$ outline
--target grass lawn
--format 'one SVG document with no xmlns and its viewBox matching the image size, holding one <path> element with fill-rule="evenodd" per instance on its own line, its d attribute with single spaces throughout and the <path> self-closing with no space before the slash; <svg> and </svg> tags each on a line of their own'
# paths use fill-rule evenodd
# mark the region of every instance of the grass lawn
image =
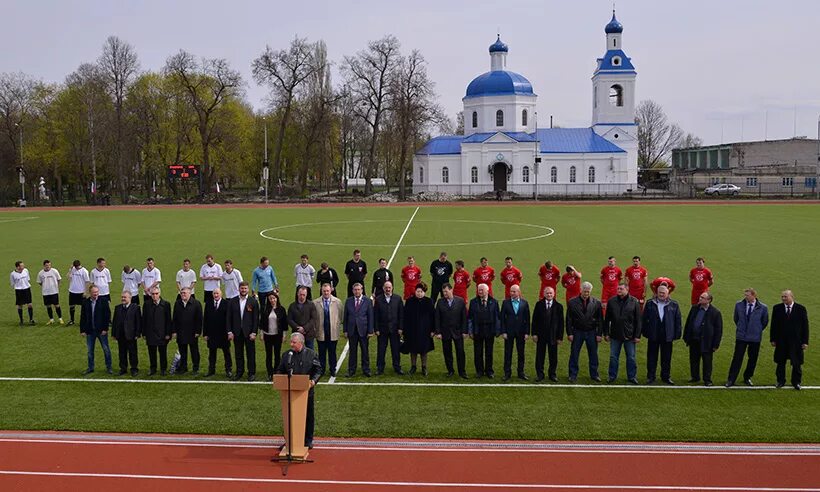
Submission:
<svg viewBox="0 0 820 492">
<path fill-rule="evenodd" d="M 600 290 L 597 273 L 612 254 L 624 270 L 634 254 L 640 255 L 651 276 L 671 276 L 680 286 L 673 296 L 685 306 L 689 300 L 688 272 L 697 256 L 704 256 L 715 275 L 715 304 L 724 314 L 724 340 L 714 359 L 716 385 L 726 379 L 734 339 L 733 306 L 748 285 L 756 288 L 765 304 L 779 303 L 779 290 L 790 287 L 813 319 L 820 307 L 813 290 L 820 273 L 816 254 L 820 238 L 820 208 L 813 205 L 757 205 L 730 203 L 690 205 L 554 205 L 421 207 L 390 267 L 397 275 L 409 254 L 414 255 L 428 280 L 427 267 L 443 248 L 453 260 L 463 258 L 471 271 L 485 255 L 499 273 L 508 254 L 524 274 L 523 295 L 533 300 L 538 289 L 537 268 L 548 258 L 561 267 L 571 262 Z M 317 435 L 557 439 L 703 440 L 734 441 L 819 441 L 820 391 L 763 390 L 517 387 L 470 387 L 463 387 L 322 386 L 317 393 Z M 389 258 L 415 207 L 396 207 L 260 209 L 157 208 L 81 211 L 38 209 L 0 213 L 0 254 L 10 272 L 16 259 L 24 260 L 34 278 L 47 257 L 64 276 L 71 261 L 78 257 L 89 270 L 98 256 L 106 257 L 114 279 L 111 292 L 120 292 L 120 269 L 125 262 L 142 269 L 145 257 L 152 256 L 163 273 L 166 296 L 170 299 L 174 276 L 185 256 L 192 259 L 196 271 L 208 252 L 220 261 L 229 257 L 248 280 L 261 255 L 270 256 L 287 301 L 293 298 L 293 268 L 302 253 L 308 253 L 315 267 L 326 260 L 340 272 L 355 246 L 361 249 L 372 273 L 379 257 Z M 70 382 L 0 381 L 0 428 L 244 434 L 277 434 L 279 409 L 275 393 L 261 385 L 117 384 Z M 76 378 L 85 367 L 85 344 L 75 327 L 48 327 L 38 287 L 33 289 L 38 326 L 18 328 L 12 290 L 5 288 L 0 293 L 0 377 Z M 430 377 L 387 375 L 365 381 L 448 383 L 439 344 L 430 355 Z M 759 385 L 774 385 L 773 349 L 764 343 L 754 381 Z M 805 385 L 819 385 L 816 329 L 803 367 Z M 672 378 L 682 384 L 689 378 L 686 346 L 676 343 Z M 559 378 L 566 382 L 568 346 L 560 347 Z M 638 347 L 639 380 L 645 378 L 645 345 Z M 527 344 L 527 373 L 534 378 L 534 346 Z M 141 378 L 147 373 L 147 350 L 140 343 Z M 257 373 L 264 374 L 264 348 L 258 343 Z M 503 357 L 501 343 L 496 343 L 496 373 L 500 376 Z M 599 348 L 603 378 L 608 360 L 608 345 Z M 582 355 L 579 383 L 587 383 L 586 356 Z M 67 320 L 67 285 L 64 281 L 60 294 Z M 467 342 L 468 373 L 472 374 L 472 346 Z M 267 239 L 258 233 L 271 228 L 265 235 L 294 242 Z M 375 364 L 375 342 L 371 346 L 371 364 Z M 626 377 L 622 356 L 620 382 Z M 99 349 L 97 367 L 104 367 Z"/>
</svg>

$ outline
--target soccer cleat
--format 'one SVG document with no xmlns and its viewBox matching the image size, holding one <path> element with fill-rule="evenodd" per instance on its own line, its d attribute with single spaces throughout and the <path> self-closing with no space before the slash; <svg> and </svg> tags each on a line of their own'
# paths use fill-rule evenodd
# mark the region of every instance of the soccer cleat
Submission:
<svg viewBox="0 0 820 492">
<path fill-rule="evenodd" d="M 60 325 L 65 325 L 65 323 L 63 319 L 61 318 L 60 317 L 58 321 Z"/>
<path fill-rule="evenodd" d="M 50 320 L 46 323 L 47 327 L 49 325 L 53 325 L 55 323 L 54 319 L 48 319 Z"/>
</svg>

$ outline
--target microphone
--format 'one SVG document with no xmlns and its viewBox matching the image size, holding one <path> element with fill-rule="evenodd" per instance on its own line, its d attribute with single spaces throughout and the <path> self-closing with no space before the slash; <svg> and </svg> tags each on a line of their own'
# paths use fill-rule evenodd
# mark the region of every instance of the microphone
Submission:
<svg viewBox="0 0 820 492">
<path fill-rule="evenodd" d="M 287 363 L 289 367 L 288 371 L 288 375 L 291 376 L 293 375 L 293 366 L 292 362 L 293 352 L 291 349 L 288 353 L 288 358 Z"/>
</svg>

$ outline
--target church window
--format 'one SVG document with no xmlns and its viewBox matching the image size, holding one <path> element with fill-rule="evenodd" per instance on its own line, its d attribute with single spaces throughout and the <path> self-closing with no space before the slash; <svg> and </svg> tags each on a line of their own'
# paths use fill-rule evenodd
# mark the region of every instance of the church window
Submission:
<svg viewBox="0 0 820 492">
<path fill-rule="evenodd" d="M 613 66 L 620 66 L 621 62 L 621 58 L 616 56 L 617 57 L 613 57 L 612 62 Z"/>
<path fill-rule="evenodd" d="M 522 180 L 525 184 L 530 182 L 530 169 L 527 165 L 522 168 Z"/>
<path fill-rule="evenodd" d="M 475 110 L 472 114 L 472 127 L 475 128 L 477 127 L 478 123 L 478 115 L 476 111 Z"/>
<path fill-rule="evenodd" d="M 613 38 L 613 47 L 617 47 L 617 38 Z"/>
<path fill-rule="evenodd" d="M 424 182 L 424 169 L 425 168 L 421 167 L 419 169 L 419 180 L 420 184 L 423 184 Z"/>
<path fill-rule="evenodd" d="M 609 99 L 612 106 L 619 107 L 623 107 L 623 90 L 622 86 L 616 84 L 616 85 L 611 86 L 609 93 Z"/>
<path fill-rule="evenodd" d="M 557 168 L 558 167 L 552 166 L 550 170 L 550 182 L 553 183 L 557 183 L 557 177 L 558 173 Z"/>
<path fill-rule="evenodd" d="M 478 168 L 474 166 L 471 169 L 471 183 L 478 183 Z"/>
<path fill-rule="evenodd" d="M 575 166 L 571 166 L 569 172 L 569 179 L 570 183 L 575 183 L 576 181 L 576 168 Z"/>
<path fill-rule="evenodd" d="M 496 115 L 496 126 L 500 126 L 499 127 L 504 125 L 504 115 L 502 110 L 497 110 Z"/>
<path fill-rule="evenodd" d="M 449 182 L 449 168 L 445 166 L 445 167 L 442 168 L 442 177 L 441 175 L 442 183 L 448 184 Z"/>
<path fill-rule="evenodd" d="M 526 109 L 525 109 L 523 110 L 522 111 L 522 126 L 527 126 L 528 124 L 528 113 Z"/>
<path fill-rule="evenodd" d="M 591 166 L 588 171 L 588 182 L 591 183 L 595 183 L 595 177 L 596 171 L 594 166 Z"/>
</svg>

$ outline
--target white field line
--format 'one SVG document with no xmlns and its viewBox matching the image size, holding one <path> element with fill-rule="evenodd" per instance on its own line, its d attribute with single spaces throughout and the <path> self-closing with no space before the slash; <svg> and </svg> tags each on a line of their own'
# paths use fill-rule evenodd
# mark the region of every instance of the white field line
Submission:
<svg viewBox="0 0 820 492">
<path fill-rule="evenodd" d="M 420 208 L 418 205 L 407 223 L 405 228 L 397 242 L 391 255 L 387 263 L 387 268 L 389 268 L 397 252 Z M 341 355 L 338 360 L 336 365 L 335 374 L 339 374 L 343 363 L 347 356 L 350 348 L 349 341 L 346 342 Z M 336 380 L 336 376 L 333 376 L 328 379 L 328 384 L 335 384 Z"/>
</svg>

